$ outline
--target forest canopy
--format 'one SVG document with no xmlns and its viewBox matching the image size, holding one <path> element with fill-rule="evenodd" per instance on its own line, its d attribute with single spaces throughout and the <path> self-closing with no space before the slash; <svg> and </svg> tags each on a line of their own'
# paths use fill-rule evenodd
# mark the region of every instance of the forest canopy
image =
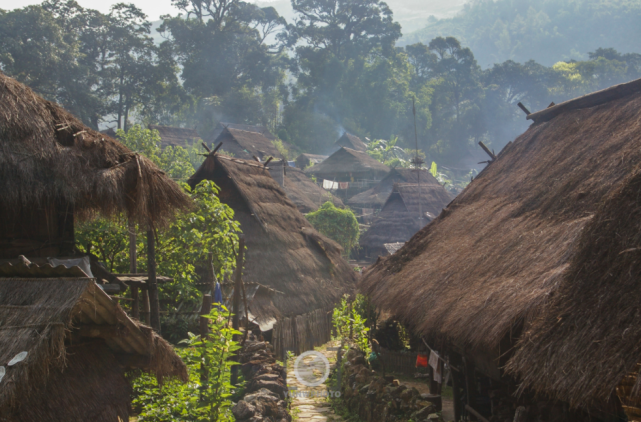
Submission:
<svg viewBox="0 0 641 422">
<path fill-rule="evenodd" d="M 534 110 L 641 76 L 641 58 L 633 42 L 639 38 L 641 5 L 636 1 L 576 0 L 473 0 L 454 18 L 430 21 L 425 29 L 403 37 L 401 25 L 394 18 L 393 10 L 383 0 L 292 0 L 293 19 L 285 20 L 276 9 L 238 0 L 175 0 L 176 13 L 153 25 L 134 4 L 117 4 L 106 14 L 82 7 L 73 0 L 47 0 L 40 5 L 0 12 L 0 70 L 26 84 L 45 97 L 61 104 L 91 127 L 129 130 L 135 125 L 158 124 L 194 128 L 208 141 L 220 121 L 267 126 L 294 155 L 300 152 L 327 154 L 335 141 L 345 130 L 371 142 L 392 142 L 401 149 L 415 148 L 415 134 L 427 160 L 467 168 L 476 165 L 480 140 L 497 151 L 528 127 L 518 102 Z"/>
</svg>

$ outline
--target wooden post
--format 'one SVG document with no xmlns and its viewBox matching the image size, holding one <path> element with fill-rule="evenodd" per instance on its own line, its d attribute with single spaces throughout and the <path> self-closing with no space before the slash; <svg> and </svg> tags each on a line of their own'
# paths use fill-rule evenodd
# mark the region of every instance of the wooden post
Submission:
<svg viewBox="0 0 641 422">
<path fill-rule="evenodd" d="M 244 252 L 244 235 L 239 235 L 239 249 L 237 257 L 236 268 L 235 281 L 232 304 L 232 311 L 233 315 L 232 326 L 237 331 L 240 327 L 239 313 L 240 311 L 240 301 L 242 286 L 242 272 Z M 231 370 L 231 379 L 230 381 L 232 385 L 236 385 L 238 378 L 238 365 L 234 365 Z M 234 335 L 234 340 L 238 342 L 238 335 Z"/>
<path fill-rule="evenodd" d="M 149 293 L 148 288 L 142 290 L 142 306 L 144 317 L 144 321 L 146 325 L 151 325 L 150 320 L 150 308 Z"/>
<path fill-rule="evenodd" d="M 150 228 L 147 232 L 148 254 L 148 285 L 150 309 L 150 320 L 151 326 L 157 333 L 161 333 L 160 321 L 159 306 L 158 289 L 156 275 L 155 243 L 154 230 Z"/>
<path fill-rule="evenodd" d="M 204 342 L 209 333 L 209 319 L 204 316 L 209 314 L 212 309 L 212 296 L 208 294 L 204 294 L 200 314 L 200 332 L 201 338 Z M 200 374 L 200 378 L 201 384 L 200 391 L 200 395 L 201 401 L 203 398 L 203 392 L 207 389 L 208 371 L 207 367 L 204 361 L 201 363 Z M 203 348 L 206 346 L 203 344 Z"/>
<path fill-rule="evenodd" d="M 131 293 L 133 301 L 132 304 L 132 314 L 133 318 L 140 320 L 139 303 L 139 288 L 136 286 L 132 286 L 131 289 Z"/>
<path fill-rule="evenodd" d="M 136 228 L 135 224 L 133 220 L 129 219 L 128 221 L 129 243 L 129 259 L 130 267 L 129 272 L 133 274 L 137 273 L 137 251 L 136 247 L 137 241 Z M 139 304 L 139 291 L 138 287 L 129 286 L 131 287 L 131 293 L 133 301 L 132 306 L 132 316 L 137 319 L 140 319 Z"/>
<path fill-rule="evenodd" d="M 429 391 L 431 395 L 437 395 L 438 393 L 438 383 L 434 380 L 435 370 L 430 366 L 428 366 L 429 372 L 428 370 L 429 376 Z"/>
<path fill-rule="evenodd" d="M 465 374 L 465 381 L 467 402 L 465 407 L 468 412 L 469 419 L 473 421 L 477 420 L 477 416 L 473 413 L 469 411 L 468 407 L 471 407 L 472 405 L 476 406 L 476 383 L 475 368 L 473 363 L 469 359 L 465 358 L 464 360 Z"/>
<path fill-rule="evenodd" d="M 462 401 L 462 397 L 461 390 L 464 386 L 464 378 L 463 374 L 453 369 L 454 366 L 461 368 L 463 367 L 462 360 L 458 354 L 452 353 L 450 355 L 450 362 L 452 365 L 451 373 L 452 379 L 452 385 L 454 408 L 454 420 L 459 422 L 462 418 L 462 416 L 464 405 Z"/>
</svg>

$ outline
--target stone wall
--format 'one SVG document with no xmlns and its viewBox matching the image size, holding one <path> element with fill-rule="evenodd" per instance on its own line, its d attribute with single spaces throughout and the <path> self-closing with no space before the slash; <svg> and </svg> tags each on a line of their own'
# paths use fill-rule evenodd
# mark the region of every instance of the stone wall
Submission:
<svg viewBox="0 0 641 422">
<path fill-rule="evenodd" d="M 232 412 L 238 422 L 291 422 L 292 418 L 289 413 L 285 399 L 287 389 L 286 384 L 286 371 L 275 359 L 272 345 L 267 342 L 258 341 L 252 333 L 239 354 L 240 369 L 246 381 L 246 392 L 244 397 L 232 408 Z"/>
<path fill-rule="evenodd" d="M 363 354 L 351 348 L 346 354 L 344 359 L 341 388 L 341 397 L 350 412 L 359 416 L 362 421 L 369 422 L 405 422 L 411 420 L 415 422 L 438 421 L 442 420 L 437 412 L 440 411 L 441 405 L 440 396 L 433 396 L 426 394 L 422 394 L 414 388 L 409 388 L 391 377 L 383 377 L 370 369 L 366 362 Z"/>
</svg>

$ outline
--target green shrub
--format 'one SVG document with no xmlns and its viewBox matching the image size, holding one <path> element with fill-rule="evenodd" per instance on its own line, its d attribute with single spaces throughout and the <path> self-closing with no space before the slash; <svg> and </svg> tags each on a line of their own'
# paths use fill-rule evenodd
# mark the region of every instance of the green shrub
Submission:
<svg viewBox="0 0 641 422">
<path fill-rule="evenodd" d="M 348 256 L 358 243 L 359 235 L 359 227 L 358 222 L 353 212 L 348 209 L 342 209 L 336 208 L 332 202 L 326 202 L 318 210 L 305 215 L 309 222 L 321 233 L 337 242 L 343 247 L 346 256 Z"/>
</svg>

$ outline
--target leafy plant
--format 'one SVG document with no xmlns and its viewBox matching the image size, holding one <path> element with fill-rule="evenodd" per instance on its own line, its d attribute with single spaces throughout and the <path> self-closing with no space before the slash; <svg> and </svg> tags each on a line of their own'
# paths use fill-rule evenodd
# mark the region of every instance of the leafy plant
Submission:
<svg viewBox="0 0 641 422">
<path fill-rule="evenodd" d="M 285 146 L 281 140 L 277 139 L 278 140 L 273 140 L 272 143 L 276 148 L 281 155 L 288 161 L 289 157 L 290 152 Z"/>
<path fill-rule="evenodd" d="M 230 398 L 237 388 L 230 384 L 231 367 L 238 364 L 229 360 L 241 346 L 232 337 L 240 332 L 229 327 L 226 308 L 219 309 L 215 307 L 207 317 L 210 321 L 210 335 L 203 339 L 189 332 L 189 339 L 183 341 L 189 347 L 176 350 L 188 367 L 189 380 L 185 385 L 174 379 L 161 386 L 152 375 L 142 374 L 133 381 L 134 396 L 133 405 L 139 411 L 138 422 L 181 421 L 189 422 L 196 421 L 225 422 L 234 420 L 231 411 L 232 402 Z"/>
<path fill-rule="evenodd" d="M 438 176 L 437 164 L 434 162 L 432 162 L 430 170 L 430 174 L 431 173 L 433 177 L 437 178 Z"/>
<path fill-rule="evenodd" d="M 333 310 L 332 319 L 332 323 L 336 331 L 336 335 L 335 339 L 343 339 L 351 341 L 360 350 L 368 356 L 371 352 L 368 334 L 370 329 L 367 325 L 367 320 L 364 315 L 369 311 L 369 302 L 365 296 L 358 294 L 353 302 L 349 302 L 349 296 L 345 295 L 341 300 L 340 304 Z"/>
<path fill-rule="evenodd" d="M 321 233 L 334 240 L 342 246 L 347 256 L 358 243 L 359 233 L 359 225 L 353 212 L 348 209 L 340 209 L 335 207 L 333 203 L 328 201 L 323 204 L 318 210 L 307 214 L 306 217 L 311 224 Z"/>
</svg>

